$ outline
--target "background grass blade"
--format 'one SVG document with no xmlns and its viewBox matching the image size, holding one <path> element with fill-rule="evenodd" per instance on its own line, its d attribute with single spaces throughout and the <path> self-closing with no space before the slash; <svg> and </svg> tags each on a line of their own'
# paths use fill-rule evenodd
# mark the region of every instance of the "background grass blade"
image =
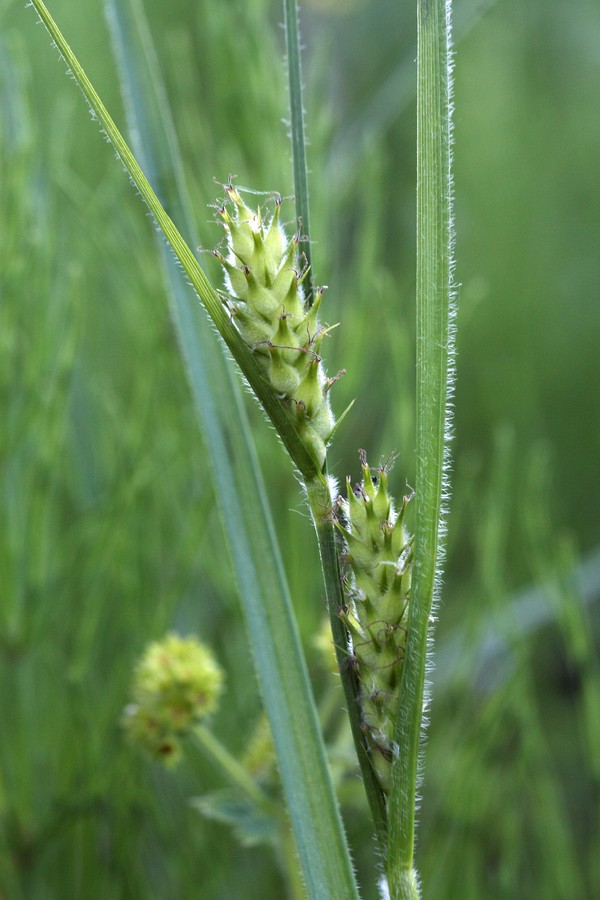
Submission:
<svg viewBox="0 0 600 900">
<path fill-rule="evenodd" d="M 382 82 L 371 96 L 364 108 L 357 110 L 348 127 L 337 136 L 332 146 L 327 165 L 327 176 L 335 190 L 348 191 L 363 172 L 366 159 L 372 146 L 389 130 L 414 100 L 415 94 L 414 60 L 412 56 L 404 56 L 398 63 L 388 78 Z M 466 0 L 457 8 L 453 25 L 453 42 L 458 46 L 482 16 L 486 15 L 498 0 Z"/>
</svg>

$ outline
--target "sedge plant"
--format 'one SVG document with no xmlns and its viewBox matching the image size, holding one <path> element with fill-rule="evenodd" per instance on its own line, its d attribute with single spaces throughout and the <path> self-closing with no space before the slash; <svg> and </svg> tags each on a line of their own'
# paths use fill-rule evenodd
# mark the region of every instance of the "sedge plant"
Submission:
<svg viewBox="0 0 600 900">
<path fill-rule="evenodd" d="M 228 178 L 215 205 L 215 215 L 223 230 L 223 241 L 212 251 L 224 270 L 224 287 L 214 288 L 152 187 L 152 147 L 138 147 L 137 161 L 42 0 L 31 1 L 243 376 L 277 432 L 304 487 L 318 541 L 334 645 L 356 750 L 384 869 L 380 892 L 397 900 L 420 896 L 414 857 L 415 814 L 421 747 L 427 653 L 433 604 L 439 584 L 448 483 L 449 400 L 453 367 L 450 1 L 418 0 L 417 133 L 417 394 L 416 479 L 414 495 L 395 503 L 388 490 L 389 465 L 370 468 L 365 451 L 360 452 L 361 480 L 347 482 L 345 497 L 339 497 L 327 470 L 327 450 L 345 414 L 335 421 L 330 395 L 340 374 L 327 375 L 321 349 L 332 328 L 323 322 L 324 290 L 316 285 L 311 261 L 310 225 L 296 0 L 284 0 L 290 87 L 291 131 L 297 225 L 290 235 L 282 226 L 282 201 L 277 192 L 259 199 Z M 238 390 L 210 332 L 199 336 L 190 325 L 190 312 L 173 279 L 171 283 L 178 335 L 204 430 L 222 517 L 228 524 L 258 678 L 272 733 L 304 889 L 310 898 L 351 898 L 358 892 L 319 728 L 285 579 Z M 177 745 L 168 728 L 154 745 L 155 709 L 148 718 L 141 701 L 148 695 L 146 677 L 130 722 L 160 752 L 169 755 Z M 106 0 L 117 40 L 126 40 L 128 30 L 144 22 L 139 1 L 120 5 Z M 233 425 L 215 404 L 214 377 L 240 419 Z M 216 692 L 220 690 L 214 668 L 202 657 Z M 413 506 L 414 537 L 406 527 Z M 144 115 L 133 100 L 129 115 Z M 130 70 L 123 79 L 133 85 L 136 74 Z M 200 729 L 192 714 L 185 721 Z"/>
</svg>

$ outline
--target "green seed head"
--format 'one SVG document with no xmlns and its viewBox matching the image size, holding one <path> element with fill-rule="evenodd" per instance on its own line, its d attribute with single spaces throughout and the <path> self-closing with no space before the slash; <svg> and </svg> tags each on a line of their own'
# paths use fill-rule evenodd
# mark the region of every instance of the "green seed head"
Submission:
<svg viewBox="0 0 600 900">
<path fill-rule="evenodd" d="M 260 358 L 273 388 L 282 402 L 295 414 L 299 434 L 320 468 L 324 464 L 327 443 L 335 425 L 329 401 L 329 388 L 334 379 L 327 381 L 318 351 L 327 330 L 319 325 L 317 313 L 320 307 L 323 290 L 317 289 L 314 304 L 310 308 L 305 299 L 302 284 L 308 270 L 298 255 L 299 233 L 288 239 L 280 221 L 281 199 L 276 197 L 273 214 L 265 216 L 260 208 L 253 210 L 246 204 L 231 181 L 225 187 L 226 199 L 217 209 L 217 216 L 225 230 L 228 249 L 227 257 L 217 250 L 213 253 L 224 269 L 229 309 L 243 339 Z"/>
<path fill-rule="evenodd" d="M 339 512 L 337 525 L 345 544 L 345 555 L 349 571 L 345 579 L 348 610 L 344 615 L 357 665 L 360 692 L 359 703 L 372 764 L 383 790 L 389 792 L 393 751 L 394 727 L 406 641 L 410 592 L 412 557 L 410 542 L 404 526 L 404 515 L 409 498 L 404 499 L 400 513 L 396 513 L 392 499 L 388 492 L 388 469 L 383 465 L 373 473 L 368 465 L 365 452 L 360 451 L 363 480 L 354 487 L 347 480 L 347 498 L 337 500 Z"/>
</svg>

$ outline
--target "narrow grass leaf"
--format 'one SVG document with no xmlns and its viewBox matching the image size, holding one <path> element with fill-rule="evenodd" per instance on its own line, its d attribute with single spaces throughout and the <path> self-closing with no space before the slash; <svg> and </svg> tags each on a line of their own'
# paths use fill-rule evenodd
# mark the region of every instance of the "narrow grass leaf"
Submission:
<svg viewBox="0 0 600 900">
<path fill-rule="evenodd" d="M 452 208 L 451 161 L 451 126 L 450 3 L 445 0 L 419 0 L 417 7 L 417 375 L 416 524 L 412 594 L 396 736 L 399 751 L 393 767 L 389 815 L 389 836 L 387 870 L 391 897 L 395 900 L 419 896 L 413 863 L 417 782 L 425 690 L 426 656 L 432 606 L 440 582 L 447 483 L 449 427 L 449 400 L 453 369 Z"/>
</svg>

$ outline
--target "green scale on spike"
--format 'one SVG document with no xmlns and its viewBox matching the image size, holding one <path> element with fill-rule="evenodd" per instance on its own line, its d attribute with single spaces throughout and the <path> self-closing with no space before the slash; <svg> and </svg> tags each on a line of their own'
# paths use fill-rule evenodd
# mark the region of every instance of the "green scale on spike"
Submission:
<svg viewBox="0 0 600 900">
<path fill-rule="evenodd" d="M 353 488 L 347 479 L 347 498 L 339 498 L 336 523 L 345 543 L 345 557 L 348 568 L 346 591 L 349 603 L 342 616 L 350 634 L 359 683 L 359 703 L 372 765 L 384 792 L 389 793 L 395 724 L 406 641 L 412 565 L 412 544 L 403 521 L 410 498 L 405 497 L 398 513 L 388 492 L 388 472 L 385 466 L 378 467 L 376 478 L 372 475 L 364 451 L 360 451 L 363 480 Z"/>
<path fill-rule="evenodd" d="M 227 292 L 227 303 L 240 334 L 255 353 L 272 385 L 282 401 L 294 411 L 300 435 L 321 468 L 324 463 L 327 443 L 334 429 L 334 420 L 328 397 L 330 383 L 326 379 L 318 352 L 322 339 L 328 330 L 319 324 L 318 316 L 323 290 L 318 288 L 312 308 L 305 300 L 302 283 L 308 271 L 301 269 L 298 247 L 300 240 L 298 232 L 289 240 L 280 222 L 281 200 L 277 197 L 273 213 L 265 218 L 259 206 L 255 211 L 247 206 L 231 181 L 225 186 L 226 200 L 217 210 L 217 217 L 225 229 L 228 248 L 227 256 L 215 249 L 214 254 L 224 268 Z"/>
</svg>

